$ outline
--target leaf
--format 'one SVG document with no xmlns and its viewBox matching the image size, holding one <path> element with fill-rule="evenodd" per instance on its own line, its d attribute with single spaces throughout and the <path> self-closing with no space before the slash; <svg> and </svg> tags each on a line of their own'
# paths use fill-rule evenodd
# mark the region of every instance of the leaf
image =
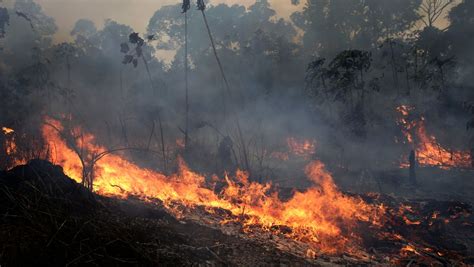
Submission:
<svg viewBox="0 0 474 267">
<path fill-rule="evenodd" d="M 190 0 L 183 0 L 182 9 L 182 13 L 186 13 L 190 8 Z"/>
<path fill-rule="evenodd" d="M 198 10 L 203 11 L 206 9 L 206 4 L 205 6 L 204 0 L 197 0 L 197 4 Z"/>
<path fill-rule="evenodd" d="M 125 54 L 129 52 L 130 49 L 127 43 L 123 43 L 121 44 L 121 48 L 120 52 Z"/>
<path fill-rule="evenodd" d="M 122 62 L 124 64 L 128 64 L 135 58 L 131 55 L 125 55 Z"/>
<path fill-rule="evenodd" d="M 129 42 L 133 44 L 137 44 L 141 38 L 140 38 L 138 33 L 134 32 L 130 34 L 129 37 Z"/>
<path fill-rule="evenodd" d="M 137 58 L 133 59 L 132 63 L 134 67 L 135 68 L 136 68 L 138 64 L 138 60 L 136 59 Z"/>
</svg>

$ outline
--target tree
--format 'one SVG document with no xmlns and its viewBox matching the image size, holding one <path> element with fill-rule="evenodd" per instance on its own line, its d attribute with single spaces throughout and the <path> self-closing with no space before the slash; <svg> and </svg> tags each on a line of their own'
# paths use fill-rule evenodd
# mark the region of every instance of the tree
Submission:
<svg viewBox="0 0 474 267">
<path fill-rule="evenodd" d="M 325 59 L 320 58 L 310 63 L 307 72 L 307 86 L 309 94 L 314 98 L 319 99 L 319 104 L 325 101 L 334 102 L 339 102 L 343 104 L 342 109 L 340 112 L 341 118 L 345 121 L 352 133 L 359 137 L 364 137 L 366 133 L 365 127 L 366 123 L 365 111 L 365 100 L 367 93 L 374 90 L 378 90 L 377 79 L 370 76 L 366 77 L 371 68 L 372 60 L 372 56 L 370 52 L 358 50 L 347 50 L 340 53 L 325 67 Z"/>
<path fill-rule="evenodd" d="M 454 0 L 426 0 L 420 5 L 420 9 L 422 12 L 422 17 L 421 21 L 423 22 L 425 26 L 430 28 L 433 27 L 436 22 L 450 5 L 453 4 Z"/>
<path fill-rule="evenodd" d="M 29 22 L 34 29 L 37 34 L 45 36 L 51 36 L 57 31 L 57 27 L 53 18 L 50 17 L 43 13 L 41 6 L 32 0 L 17 0 L 15 2 L 14 9 L 17 15 L 18 16 L 23 17 L 23 19 L 29 20 Z"/>
<path fill-rule="evenodd" d="M 9 14 L 7 8 L 1 7 L 0 8 L 0 38 L 2 38 L 5 34 L 5 26 L 8 25 L 9 21 Z"/>
<path fill-rule="evenodd" d="M 340 51 L 348 49 L 368 49 L 375 48 L 380 41 L 392 37 L 399 35 L 412 27 L 419 18 L 417 10 L 422 0 L 355 0 L 351 1 L 339 0 L 308 0 L 303 10 L 292 15 L 292 19 L 297 26 L 304 30 L 303 43 L 308 53 L 325 57 L 327 56 L 331 57 Z"/>
<path fill-rule="evenodd" d="M 460 69 L 460 72 L 464 75 L 469 76 L 469 79 L 472 78 L 471 73 L 472 74 L 474 62 L 474 52 L 472 48 L 474 45 L 474 1 L 463 1 L 462 3 L 452 8 L 448 16 L 450 23 L 450 25 L 446 32 L 446 39 L 450 40 L 451 45 L 451 49 L 450 53 L 455 56 L 465 69 Z"/>
</svg>

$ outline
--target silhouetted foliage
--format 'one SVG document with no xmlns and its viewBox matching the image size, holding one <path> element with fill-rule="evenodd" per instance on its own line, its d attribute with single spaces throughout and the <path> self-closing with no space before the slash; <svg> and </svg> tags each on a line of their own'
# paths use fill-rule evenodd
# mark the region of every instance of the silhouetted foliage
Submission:
<svg viewBox="0 0 474 267">
<path fill-rule="evenodd" d="M 2 7 L 0 7 L 0 38 L 2 38 L 4 36 L 5 32 L 5 26 L 7 26 L 9 22 L 9 14 L 7 9 Z"/>
<path fill-rule="evenodd" d="M 184 121 L 184 15 L 180 12 L 187 11 L 188 35 L 189 124 L 193 132 L 190 140 L 196 147 L 196 158 L 190 163 L 194 169 L 207 171 L 216 169 L 220 143 L 226 148 L 225 136 L 235 141 L 235 126 L 232 122 L 230 107 L 235 106 L 242 119 L 242 128 L 248 137 L 247 144 L 256 166 L 264 153 L 270 159 L 270 150 L 290 135 L 316 136 L 322 145 L 321 151 L 331 151 L 347 146 L 346 137 L 356 137 L 357 142 L 369 144 L 374 136 L 386 143 L 392 143 L 394 130 L 399 132 L 392 112 L 400 104 L 417 106 L 421 113 L 427 113 L 439 128 L 452 132 L 473 126 L 471 111 L 463 104 L 473 99 L 474 42 L 473 1 L 463 1 L 448 13 L 449 25 L 444 29 L 437 28 L 438 10 L 428 16 L 419 10 L 426 3 L 419 0 L 326 0 L 290 1 L 296 5 L 302 4 L 303 9 L 291 15 L 292 22 L 281 19 L 268 0 L 259 0 L 247 7 L 240 5 L 211 4 L 204 1 L 185 1 L 162 7 L 153 14 L 148 23 L 146 33 L 140 33 L 128 26 L 112 20 L 106 20 L 102 28 L 87 19 L 78 20 L 71 31 L 72 41 L 52 43 L 57 27 L 33 0 L 19 0 L 10 8 L 0 8 L 0 42 L 0 87 L 1 125 L 23 125 L 38 126 L 44 114 L 70 114 L 97 135 L 98 141 L 109 146 L 120 144 L 133 144 L 164 152 L 154 156 L 131 152 L 132 156 L 140 157 L 147 167 L 163 169 L 177 154 L 176 143 L 182 132 Z M 219 71 L 201 14 L 204 9 L 224 70 L 235 93 L 235 99 L 226 100 Z M 158 116 L 166 133 L 163 141 L 158 129 Z M 231 145 L 237 155 L 243 148 L 239 141 Z M 457 145 L 465 144 L 468 137 L 462 135 Z M 260 147 L 255 145 L 257 136 L 263 140 Z M 231 162 L 240 156 L 232 155 Z"/>
</svg>

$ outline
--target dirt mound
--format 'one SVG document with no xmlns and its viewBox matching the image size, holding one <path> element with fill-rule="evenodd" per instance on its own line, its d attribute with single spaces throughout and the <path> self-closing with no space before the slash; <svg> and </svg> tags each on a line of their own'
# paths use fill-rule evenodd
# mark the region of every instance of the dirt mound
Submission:
<svg viewBox="0 0 474 267">
<path fill-rule="evenodd" d="M 37 203 L 42 202 L 46 204 L 54 203 L 55 206 L 61 206 L 62 209 L 66 209 L 72 214 L 77 215 L 94 211 L 98 204 L 94 195 L 79 184 L 64 174 L 63 170 L 60 166 L 54 165 L 47 161 L 39 160 L 33 160 L 25 165 L 18 166 L 7 172 L 0 173 L 0 186 L 6 191 L 2 198 L 9 197 L 8 192 L 20 195 L 24 198 L 34 198 Z"/>
<path fill-rule="evenodd" d="M 45 161 L 34 160 L 25 165 L 19 166 L 9 171 L 0 173 L 0 266 L 55 266 L 93 264 L 108 264 L 117 265 L 128 262 L 139 262 L 145 265 L 152 262 L 142 255 L 117 233 L 127 233 L 128 226 L 114 221 L 112 217 L 107 216 L 106 210 L 96 198 L 96 196 L 68 177 L 64 175 L 62 168 Z"/>
</svg>

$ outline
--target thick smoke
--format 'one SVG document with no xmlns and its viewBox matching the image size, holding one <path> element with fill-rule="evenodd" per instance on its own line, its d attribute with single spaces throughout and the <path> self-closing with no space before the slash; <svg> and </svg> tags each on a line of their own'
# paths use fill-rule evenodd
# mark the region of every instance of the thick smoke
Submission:
<svg viewBox="0 0 474 267">
<path fill-rule="evenodd" d="M 110 148 L 131 147 L 141 149 L 123 153 L 147 167 L 169 172 L 179 154 L 183 156 L 192 169 L 206 173 L 221 173 L 239 168 L 247 169 L 255 180 L 272 180 L 287 186 L 305 186 L 302 164 L 296 160 L 283 161 L 272 156 L 276 152 L 287 152 L 287 137 L 316 140 L 316 153 L 310 157 L 319 157 L 335 171 L 346 170 L 350 173 L 398 168 L 401 155 L 408 155 L 411 147 L 393 141 L 403 137 L 397 121 L 399 104 L 416 106 L 416 114 L 425 116 L 428 129 L 440 142 L 453 149 L 469 150 L 473 146 L 471 125 L 474 96 L 471 78 L 474 64 L 473 3 L 467 0 L 447 7 L 449 28 L 440 29 L 430 24 L 421 0 L 324 1 L 308 0 L 301 11 L 293 14 L 290 21 L 275 19 L 275 13 L 266 0 L 259 0 L 250 7 L 224 5 L 208 6 L 205 12 L 231 92 L 227 91 L 212 49 L 202 13 L 192 6 L 188 13 L 189 107 L 189 140 L 186 149 L 180 148 L 185 132 L 184 19 L 180 4 L 162 7 L 150 18 L 146 33 L 139 33 L 145 43 L 136 64 L 123 64 L 124 54 L 120 47 L 125 43 L 132 50 L 135 46 L 128 37 L 136 30 L 117 21 L 107 20 L 101 29 L 85 18 L 78 21 L 71 32 L 72 42 L 53 45 L 52 38 L 58 26 L 31 0 L 17 0 L 13 6 L 0 9 L 0 125 L 12 128 L 25 136 L 23 147 L 31 146 L 32 140 L 41 140 L 38 130 L 44 116 L 72 118 L 72 122 L 95 134 L 98 142 Z M 158 54 L 176 54 L 171 62 L 160 61 Z M 240 123 L 242 135 L 238 134 L 237 119 Z"/>
</svg>

